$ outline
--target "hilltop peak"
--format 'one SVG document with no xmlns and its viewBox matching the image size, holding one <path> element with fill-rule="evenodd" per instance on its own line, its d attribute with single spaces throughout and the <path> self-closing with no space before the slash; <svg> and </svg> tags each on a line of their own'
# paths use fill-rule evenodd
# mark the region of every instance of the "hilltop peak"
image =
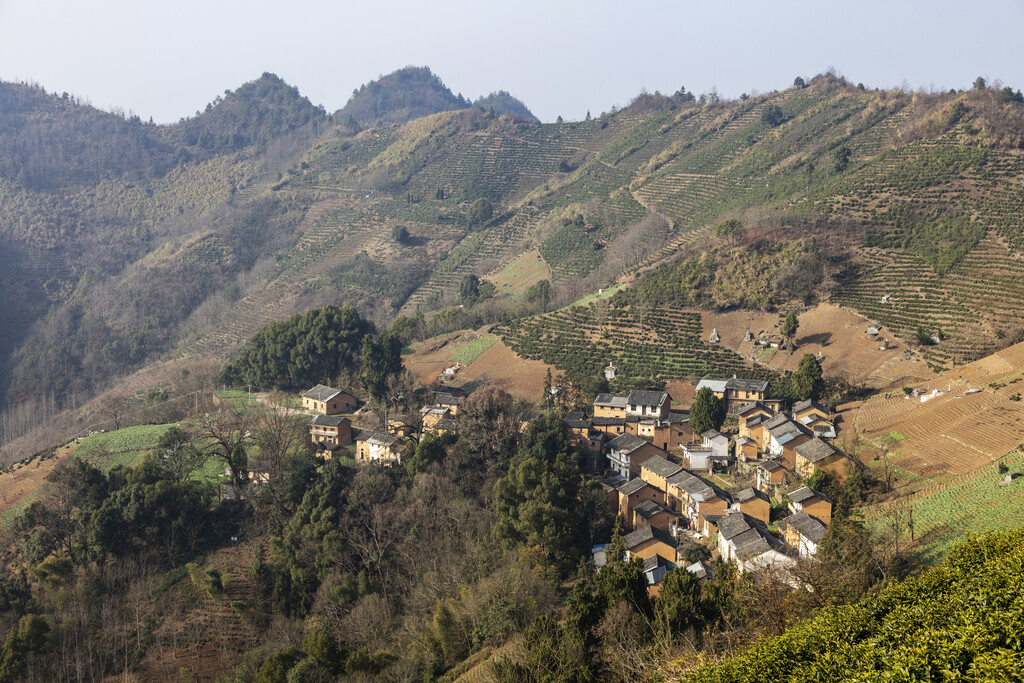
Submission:
<svg viewBox="0 0 1024 683">
<path fill-rule="evenodd" d="M 337 113 L 341 121 L 347 121 L 350 117 L 361 125 L 394 124 L 441 112 L 468 108 L 472 104 L 460 95 L 456 95 L 427 67 L 407 66 L 363 85 L 354 91 L 347 104 Z"/>
</svg>

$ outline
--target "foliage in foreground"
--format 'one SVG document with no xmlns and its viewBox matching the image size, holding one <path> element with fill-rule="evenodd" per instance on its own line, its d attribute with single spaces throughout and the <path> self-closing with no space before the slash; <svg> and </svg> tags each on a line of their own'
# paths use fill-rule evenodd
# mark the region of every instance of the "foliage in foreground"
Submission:
<svg viewBox="0 0 1024 683">
<path fill-rule="evenodd" d="M 953 550 L 944 565 L 920 576 L 891 586 L 876 595 L 853 605 L 825 609 L 813 620 L 792 629 L 779 637 L 765 639 L 745 652 L 729 660 L 688 673 L 679 680 L 688 683 L 747 681 L 1020 680 L 1024 675 L 1024 591 L 1024 529 L 973 538 Z"/>
</svg>

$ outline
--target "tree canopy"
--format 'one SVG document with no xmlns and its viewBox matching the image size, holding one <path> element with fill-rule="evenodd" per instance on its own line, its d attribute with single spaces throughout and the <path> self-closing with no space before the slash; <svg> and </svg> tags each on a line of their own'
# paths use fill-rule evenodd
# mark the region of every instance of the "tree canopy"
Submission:
<svg viewBox="0 0 1024 683">
<path fill-rule="evenodd" d="M 698 392 L 690 410 L 690 424 L 696 435 L 712 429 L 719 429 L 724 421 L 724 410 L 721 403 L 715 396 L 711 389 L 703 386 Z"/>
<path fill-rule="evenodd" d="M 262 389 L 296 390 L 329 381 L 356 367 L 363 339 L 375 329 L 373 323 L 360 318 L 354 307 L 328 305 L 263 327 L 239 354 L 221 373 L 219 381 L 234 386 L 252 385 Z"/>
</svg>

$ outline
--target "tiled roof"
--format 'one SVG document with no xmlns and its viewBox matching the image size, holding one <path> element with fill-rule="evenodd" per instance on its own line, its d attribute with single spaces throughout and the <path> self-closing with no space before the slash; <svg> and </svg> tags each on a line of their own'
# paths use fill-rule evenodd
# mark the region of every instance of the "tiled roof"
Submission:
<svg viewBox="0 0 1024 683">
<path fill-rule="evenodd" d="M 648 407 L 659 407 L 668 400 L 668 394 L 662 391 L 634 390 L 630 392 L 627 398 L 628 405 L 636 405 Z"/>
<path fill-rule="evenodd" d="M 602 407 L 625 408 L 627 404 L 627 397 L 619 395 L 604 393 L 597 395 L 594 401 L 594 405 Z"/>
<path fill-rule="evenodd" d="M 716 430 L 712 429 L 708 430 L 701 434 L 701 437 L 704 439 L 711 440 L 717 437 L 722 436 L 722 434 Z"/>
<path fill-rule="evenodd" d="M 626 433 L 618 436 L 607 444 L 605 448 L 616 451 L 627 453 L 631 453 L 641 447 L 651 443 L 635 435 Z"/>
<path fill-rule="evenodd" d="M 341 391 L 321 384 L 319 384 L 314 387 L 303 394 L 303 397 L 322 402 L 327 401 L 341 393 Z"/>
<path fill-rule="evenodd" d="M 633 507 L 634 512 L 638 514 L 645 519 L 649 519 L 659 512 L 665 511 L 665 508 L 652 500 L 647 500 Z"/>
<path fill-rule="evenodd" d="M 726 381 L 726 389 L 763 392 L 767 389 L 768 381 L 759 380 L 741 379 L 733 378 Z"/>
<path fill-rule="evenodd" d="M 813 439 L 797 446 L 795 449 L 798 454 L 810 463 L 818 462 L 836 453 L 836 449 L 818 437 L 814 437 Z"/>
<path fill-rule="evenodd" d="M 677 542 L 666 532 L 650 526 L 645 526 L 628 534 L 624 538 L 625 544 L 628 549 L 634 548 L 643 543 L 652 540 L 658 540 L 673 548 L 677 548 Z"/>
<path fill-rule="evenodd" d="M 827 526 L 821 521 L 805 512 L 801 511 L 779 521 L 780 528 L 789 527 L 796 529 L 799 534 L 815 543 L 820 543 L 824 536 L 827 530 Z"/>
<path fill-rule="evenodd" d="M 698 383 L 695 388 L 698 392 L 703 388 L 708 387 L 713 393 L 724 393 L 727 385 L 727 380 L 702 379 Z"/>
<path fill-rule="evenodd" d="M 797 403 L 792 407 L 792 412 L 795 414 L 812 408 L 816 409 L 825 414 L 827 414 L 827 410 L 820 404 L 812 399 L 808 399 Z"/>
<path fill-rule="evenodd" d="M 803 503 L 812 498 L 816 497 L 829 503 L 833 502 L 823 494 L 804 486 L 788 494 L 790 500 L 796 503 Z"/>
<path fill-rule="evenodd" d="M 624 495 L 631 495 L 636 492 L 649 485 L 646 481 L 638 477 L 621 484 L 618 488 L 618 491 Z"/>
<path fill-rule="evenodd" d="M 337 416 L 318 415 L 313 418 L 311 425 L 337 427 L 348 420 L 348 418 Z"/>
<path fill-rule="evenodd" d="M 591 420 L 591 424 L 595 426 L 616 426 L 625 425 L 626 421 L 624 417 L 593 417 Z"/>
<path fill-rule="evenodd" d="M 659 456 L 654 456 L 643 463 L 641 467 L 649 470 L 659 476 L 667 478 L 681 471 L 682 467 Z"/>
</svg>

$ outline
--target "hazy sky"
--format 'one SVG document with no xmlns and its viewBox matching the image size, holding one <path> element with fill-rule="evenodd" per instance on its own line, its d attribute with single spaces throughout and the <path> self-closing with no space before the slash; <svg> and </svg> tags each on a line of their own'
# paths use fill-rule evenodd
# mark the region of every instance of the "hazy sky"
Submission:
<svg viewBox="0 0 1024 683">
<path fill-rule="evenodd" d="M 0 0 L 0 79 L 34 81 L 51 90 L 71 92 L 103 109 L 118 107 L 165 123 L 193 114 L 216 96 L 271 70 L 329 111 L 340 108 L 359 84 L 407 65 L 429 65 L 453 91 L 472 98 L 503 88 L 523 100 L 542 120 L 577 119 L 625 104 L 643 88 L 671 93 L 682 85 L 698 93 L 716 88 L 723 97 L 787 87 L 798 74 L 806 78 L 832 67 L 852 81 L 874 87 L 965 88 L 979 75 L 1024 89 L 1024 2 L 1013 0 L 972 2 L 873 0 L 846 3 L 767 1 L 710 2 L 634 0 L 630 2 L 532 0 L 498 3 L 481 0 L 288 2 L 205 0 Z"/>
</svg>

